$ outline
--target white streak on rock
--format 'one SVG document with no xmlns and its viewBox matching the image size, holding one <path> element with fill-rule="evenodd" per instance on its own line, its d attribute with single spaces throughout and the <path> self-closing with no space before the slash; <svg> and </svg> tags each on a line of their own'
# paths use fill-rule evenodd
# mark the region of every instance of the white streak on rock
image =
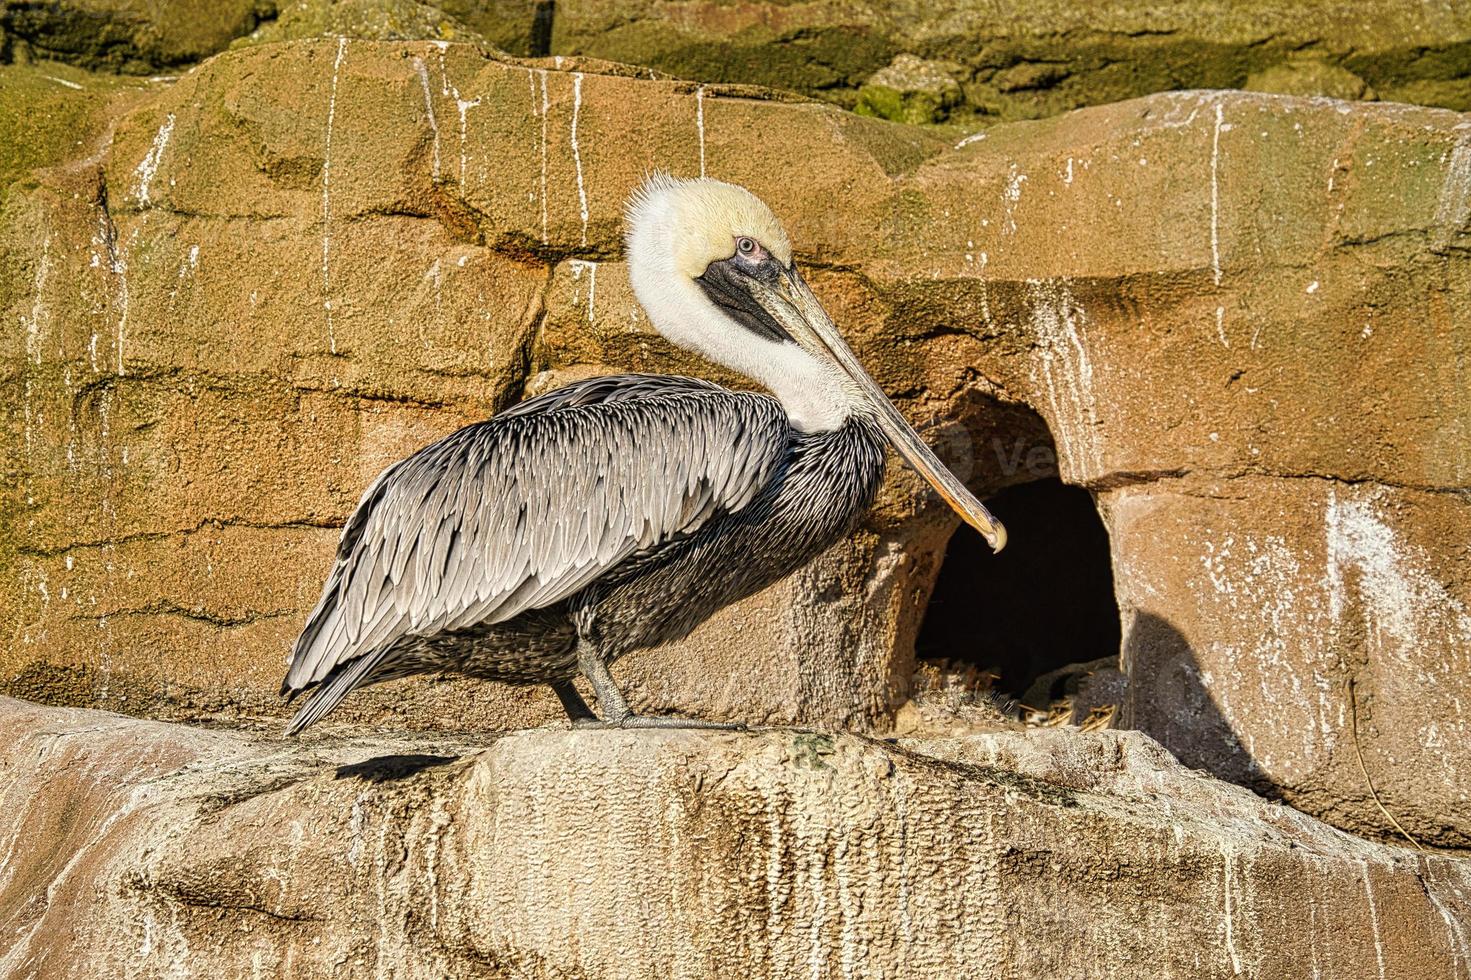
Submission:
<svg viewBox="0 0 1471 980">
<path fill-rule="evenodd" d="M 61 78 L 49 75 L 41 75 L 45 78 L 65 87 L 76 90 L 85 90 L 83 85 Z"/>
<path fill-rule="evenodd" d="M 827 915 L 827 890 L 824 886 L 824 865 L 828 858 L 820 847 L 811 847 L 807 856 L 806 867 L 802 869 L 808 880 L 811 913 L 808 925 L 808 966 L 813 980 L 824 980 L 829 974 L 828 969 L 827 944 L 823 941 Z"/>
<path fill-rule="evenodd" d="M 1434 226 L 1433 241 L 1436 248 L 1444 249 L 1454 236 L 1462 231 L 1471 215 L 1471 139 L 1462 139 L 1450 152 L 1445 176 L 1433 221 Z"/>
<path fill-rule="evenodd" d="M 1386 967 L 1384 950 L 1381 935 L 1379 918 L 1367 861 L 1361 858 L 1362 877 L 1367 899 L 1376 954 L 1378 974 L 1381 979 L 1386 976 Z"/>
<path fill-rule="evenodd" d="M 350 866 L 356 868 L 359 863 L 364 847 L 363 833 L 365 812 L 363 805 L 368 795 L 364 790 L 355 799 L 350 810 L 349 829 L 350 846 L 345 857 Z"/>
<path fill-rule="evenodd" d="M 698 86 L 696 93 L 697 113 L 697 126 L 700 166 L 700 178 L 706 178 L 706 144 L 704 106 L 704 98 L 705 86 Z"/>
<path fill-rule="evenodd" d="M 772 934 L 777 934 L 780 929 L 779 910 L 784 907 L 790 886 L 790 878 L 783 859 L 783 823 L 777 809 L 773 806 L 768 809 L 769 843 L 766 856 L 764 873 L 767 908 L 771 910 L 773 921 L 767 925 Z"/>
<path fill-rule="evenodd" d="M 121 805 L 100 822 L 95 833 L 74 852 L 64 866 L 51 879 L 45 889 L 39 913 L 23 936 L 14 937 L 9 949 L 0 958 L 0 975 L 8 976 L 18 974 L 19 968 L 30 960 L 30 946 L 36 935 L 51 918 L 47 913 L 56 906 L 58 891 L 78 866 L 104 839 L 117 821 L 129 815 L 151 799 L 155 788 L 145 783 L 132 790 Z"/>
<path fill-rule="evenodd" d="M 1208 100 L 1193 92 L 1163 92 L 1159 97 L 1170 101 L 1170 108 L 1159 120 L 1161 125 L 1174 129 L 1187 128 L 1192 124 Z M 1187 107 L 1189 112 L 1185 113 Z"/>
<path fill-rule="evenodd" d="M 1352 568 L 1358 572 L 1357 598 L 1365 610 L 1368 641 L 1371 651 L 1386 652 L 1402 660 L 1424 646 L 1471 650 L 1471 611 L 1427 570 L 1428 556 L 1405 544 L 1379 514 L 1372 495 L 1365 499 L 1340 500 L 1336 489 L 1330 491 L 1326 511 L 1327 549 L 1327 580 L 1331 619 L 1342 620 L 1348 596 L 1343 569 Z"/>
<path fill-rule="evenodd" d="M 147 205 L 151 202 L 151 184 L 155 176 L 163 154 L 168 144 L 175 125 L 175 115 L 170 112 L 156 134 L 149 151 L 135 169 L 137 180 L 135 186 L 135 196 L 140 204 Z"/>
<path fill-rule="evenodd" d="M 1242 963 L 1236 946 L 1232 888 L 1233 870 L 1233 857 L 1228 847 L 1223 844 L 1222 848 L 1223 866 L 1223 909 L 1225 944 L 1231 962 L 1233 974 L 1238 975 L 1242 974 Z"/>
<path fill-rule="evenodd" d="M 445 48 L 440 47 L 441 90 L 444 96 L 452 96 L 455 100 L 459 121 L 459 161 L 458 180 L 463 194 L 467 157 L 467 110 L 481 105 L 481 99 L 466 100 L 461 95 L 457 87 L 449 81 L 444 55 Z"/>
<path fill-rule="evenodd" d="M 1471 668 L 1471 610 L 1436 576 L 1430 556 L 1413 544 L 1403 541 L 1383 516 L 1379 502 L 1385 491 L 1335 487 L 1329 493 L 1325 511 L 1327 556 L 1324 583 L 1330 620 L 1338 630 L 1362 625 L 1364 654 L 1374 673 L 1376 689 L 1387 696 L 1406 688 L 1424 692 L 1450 691 Z M 1445 779 L 1448 785 L 1458 778 L 1454 755 L 1431 750 L 1442 727 L 1456 732 L 1468 725 L 1467 706 L 1458 698 L 1443 698 L 1415 736 L 1422 749 L 1420 779 Z M 1427 656 L 1425 651 L 1445 651 L 1441 656 Z"/>
<path fill-rule="evenodd" d="M 135 957 L 145 961 L 152 953 L 154 946 L 154 935 L 156 928 L 156 917 L 151 910 L 145 913 L 143 921 L 143 939 Z"/>
<path fill-rule="evenodd" d="M 1217 335 L 1223 347 L 1229 349 L 1230 346 L 1228 338 L 1224 328 L 1224 308 L 1218 305 L 1215 310 L 1215 319 Z"/>
<path fill-rule="evenodd" d="M 1046 391 L 1051 411 L 1050 420 L 1059 444 L 1059 465 L 1068 480 L 1081 481 L 1101 469 L 1102 457 L 1097 428 L 1099 421 L 1094 391 L 1094 371 L 1090 354 L 1083 342 L 1080 327 L 1086 323 L 1085 315 L 1063 283 L 1032 280 L 1029 284 L 1033 328 L 1038 341 L 1032 376 Z"/>
<path fill-rule="evenodd" d="M 441 839 L 445 829 L 451 822 L 451 816 L 444 810 L 442 801 L 437 801 L 430 818 L 430 827 L 426 834 L 425 857 L 426 881 L 430 897 L 430 929 L 432 933 L 438 933 L 439 927 L 438 913 L 439 909 L 438 867 Z"/>
<path fill-rule="evenodd" d="M 414 61 L 416 70 L 420 78 L 429 125 L 433 136 L 432 176 L 436 181 L 440 178 L 441 166 L 440 134 L 434 110 L 426 65 L 421 58 L 416 57 Z"/>
<path fill-rule="evenodd" d="M 196 244 L 191 245 L 184 261 L 180 264 L 175 283 L 170 291 L 170 306 L 176 299 L 179 291 L 183 284 L 198 268 L 200 247 Z"/>
<path fill-rule="evenodd" d="M 978 276 L 981 287 L 982 320 L 988 328 L 992 323 L 992 313 L 989 303 L 989 292 L 985 276 L 989 258 L 987 252 L 981 251 L 978 256 Z"/>
<path fill-rule="evenodd" d="M 130 292 L 127 276 L 127 263 L 120 250 L 114 249 L 112 270 L 118 279 L 118 293 L 120 310 L 116 338 L 117 364 L 117 373 L 120 377 L 126 374 L 125 363 L 125 346 L 130 308 Z"/>
<path fill-rule="evenodd" d="M 42 255 L 38 264 L 33 286 L 33 300 L 29 318 L 24 318 L 26 325 L 26 348 L 27 360 L 34 364 L 39 364 L 41 360 L 40 349 L 40 336 L 42 317 L 50 318 L 45 306 L 44 295 L 51 264 L 50 237 L 48 232 L 43 239 Z"/>
<path fill-rule="evenodd" d="M 1458 978 L 1462 975 L 1461 966 L 1471 967 L 1471 942 L 1468 942 L 1467 927 L 1451 914 L 1436 894 L 1433 880 L 1425 883 L 1425 893 L 1445 922 L 1448 931 L 1451 950 L 1456 957 L 1454 978 Z"/>
<path fill-rule="evenodd" d="M 574 104 L 570 127 L 570 144 L 575 166 L 582 229 L 580 242 L 584 247 L 587 243 L 587 235 L 589 214 L 578 134 L 578 127 L 581 104 L 581 88 L 583 73 L 573 73 L 574 91 Z"/>
<path fill-rule="evenodd" d="M 596 282 L 598 263 L 593 261 L 579 260 L 570 260 L 571 273 L 574 281 L 580 282 L 584 271 L 588 272 L 588 293 L 586 307 L 587 322 L 592 323 L 595 318 L 595 302 Z M 580 287 L 574 295 L 574 305 L 579 302 L 581 293 Z"/>
<path fill-rule="evenodd" d="M 118 230 L 105 206 L 99 214 L 97 235 L 93 239 L 93 245 L 102 247 L 106 254 L 106 268 L 116 279 L 116 289 L 115 300 L 119 313 L 116 330 L 116 354 L 117 372 L 119 376 L 125 375 L 125 345 L 130 302 L 130 291 L 127 275 L 126 248 L 118 242 Z M 136 229 L 131 238 L 136 239 L 137 233 Z"/>
<path fill-rule="evenodd" d="M 347 42 L 347 37 L 339 37 L 331 84 L 325 138 L 324 159 L 322 173 L 322 219 L 323 231 L 321 268 L 323 301 L 330 352 L 336 355 L 335 335 L 332 316 L 332 303 L 330 285 L 330 254 L 331 246 L 330 229 L 331 213 L 330 178 L 333 132 L 340 68 L 344 59 Z"/>
<path fill-rule="evenodd" d="M 1212 139 L 1211 172 L 1211 222 L 1210 227 L 1213 285 L 1220 286 L 1222 278 L 1219 237 L 1219 148 L 1223 117 L 1223 107 L 1218 101 L 1214 108 L 1215 118 Z"/>
<path fill-rule="evenodd" d="M 1017 165 L 1013 163 L 1010 167 L 1007 184 L 1003 194 L 1003 203 L 1007 226 L 1003 229 L 1003 233 L 1015 233 L 1017 227 L 1014 217 L 1014 211 L 1021 198 L 1022 186 L 1028 179 L 1027 175 L 1020 173 Z"/>
<path fill-rule="evenodd" d="M 549 102 L 546 71 L 542 69 L 539 73 L 540 78 L 541 112 L 540 173 L 541 240 L 544 244 L 548 242 L 548 205 L 547 200 L 548 176 Z"/>
<path fill-rule="evenodd" d="M 457 88 L 454 92 L 459 121 L 459 182 L 462 194 L 465 183 L 465 175 L 467 155 L 467 114 L 469 109 L 479 106 L 482 102 L 479 97 L 473 100 L 466 100 L 460 97 Z"/>
</svg>

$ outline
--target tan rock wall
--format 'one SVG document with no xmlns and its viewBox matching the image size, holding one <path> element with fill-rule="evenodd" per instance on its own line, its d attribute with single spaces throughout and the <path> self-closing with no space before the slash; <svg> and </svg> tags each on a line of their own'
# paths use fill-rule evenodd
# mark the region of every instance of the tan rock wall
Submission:
<svg viewBox="0 0 1471 980">
<path fill-rule="evenodd" d="M 590 371 L 626 369 L 720 374 L 664 345 L 633 306 L 619 260 L 621 202 L 651 167 L 745 182 L 783 215 L 814 283 L 866 362 L 984 492 L 1008 482 L 991 437 L 1055 440 L 1063 476 L 1096 492 L 1111 532 L 1125 626 L 1133 665 L 1190 652 L 1219 725 L 1187 727 L 1167 676 L 1135 670 L 1136 721 L 1184 756 L 1266 784 L 1349 827 L 1385 831 L 1350 748 L 1347 680 L 1355 679 L 1365 765 L 1413 833 L 1450 846 L 1469 842 L 1465 641 L 1468 443 L 1466 246 L 1471 184 L 1464 121 L 1452 112 L 1222 93 L 1167 94 L 953 141 L 812 105 L 740 99 L 593 63 L 507 63 L 466 45 L 326 39 L 234 51 L 130 102 L 96 156 L 39 172 L 5 198 L 0 299 L 15 330 L 1 334 L 7 473 L 2 682 L 14 694 L 164 715 L 279 713 L 273 692 L 283 654 L 317 592 L 339 526 L 369 479 L 389 461 L 532 390 Z M 885 724 L 909 676 L 912 635 L 949 525 L 897 466 L 877 514 L 856 541 L 672 650 L 643 655 L 620 668 L 643 702 L 716 716 L 866 727 Z M 524 725 L 553 711 L 543 693 L 421 682 L 355 699 L 348 715 L 429 727 Z"/>
<path fill-rule="evenodd" d="M 1185 762 L 1282 795 L 1293 804 L 1367 830 L 1374 805 L 1360 760 L 1389 811 L 1429 841 L 1464 847 L 1465 783 L 1459 751 L 1444 740 L 1464 723 L 1463 678 L 1471 668 L 1471 566 L 1465 546 L 1466 504 L 1450 495 L 1316 479 L 1267 481 L 1239 480 L 1217 497 L 1177 490 L 1122 490 L 1105 497 L 1119 560 L 1116 569 L 1125 622 L 1124 659 L 1132 680 L 1123 723 L 1154 733 Z"/>
<path fill-rule="evenodd" d="M 144 712 L 280 711 L 273 692 L 282 657 L 316 593 L 339 525 L 378 470 L 415 448 L 518 397 L 524 385 L 554 383 L 552 368 L 707 370 L 670 349 L 634 318 L 623 269 L 597 261 L 617 249 L 622 202 L 648 166 L 680 164 L 655 152 L 641 161 L 615 152 L 619 93 L 641 90 L 634 79 L 506 65 L 465 46 L 394 46 L 341 40 L 247 51 L 215 61 L 119 123 L 107 166 L 49 172 L 44 188 L 14 200 L 10 234 L 24 259 L 12 292 L 25 331 L 11 355 L 19 567 L 8 689 L 36 698 L 113 704 Z M 631 680 L 650 700 L 716 716 L 869 725 L 889 713 L 935 561 L 902 550 L 879 528 L 809 575 L 800 592 L 765 596 L 771 616 L 745 614 L 753 637 L 730 652 L 718 629 L 699 642 L 723 667 L 680 653 Z M 516 726 L 545 716 L 546 696 L 457 684 L 460 711 L 433 711 L 396 693 L 363 702 L 369 712 L 406 710 L 422 724 Z M 644 121 L 652 152 L 695 129 L 689 94 L 662 84 Z M 741 156 L 737 144 L 767 106 L 736 101 L 727 142 L 708 146 L 709 159 Z M 786 106 L 780 113 L 798 141 L 833 122 L 823 110 Z M 768 650 L 767 686 L 732 685 L 750 649 Z M 884 152 L 914 155 L 944 144 L 908 133 Z M 878 124 L 842 119 L 840 126 L 875 136 Z M 810 635 L 821 655 L 808 656 L 797 638 Z M 832 148 L 833 166 L 859 148 Z"/>
</svg>

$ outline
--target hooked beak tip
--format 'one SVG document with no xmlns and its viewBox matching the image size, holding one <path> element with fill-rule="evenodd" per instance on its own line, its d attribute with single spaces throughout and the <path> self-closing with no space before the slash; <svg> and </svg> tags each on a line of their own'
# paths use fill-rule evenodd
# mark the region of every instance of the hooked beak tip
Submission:
<svg viewBox="0 0 1471 980">
<path fill-rule="evenodd" d="M 1005 526 L 996 521 L 990 531 L 981 530 L 982 535 L 990 546 L 994 554 L 998 553 L 1007 545 L 1008 535 Z"/>
</svg>

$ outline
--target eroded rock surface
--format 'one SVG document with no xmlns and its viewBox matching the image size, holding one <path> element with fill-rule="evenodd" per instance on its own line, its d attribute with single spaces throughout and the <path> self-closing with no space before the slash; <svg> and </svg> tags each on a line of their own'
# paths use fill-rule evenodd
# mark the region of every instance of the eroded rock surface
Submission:
<svg viewBox="0 0 1471 980">
<path fill-rule="evenodd" d="M 982 119 L 1038 118 L 1072 109 L 1174 89 L 1240 87 L 1254 74 L 1279 90 L 1305 95 L 1376 94 L 1383 99 L 1471 110 L 1471 10 L 1458 4 L 1372 0 L 1347 6 L 1326 0 L 1286 3 L 1273 0 L 1216 3 L 1049 0 L 1020 5 L 943 2 L 840 2 L 809 0 L 732 4 L 711 0 L 557 0 L 550 50 L 650 65 L 683 77 L 776 85 L 852 106 L 863 82 L 901 53 L 959 63 L 967 110 Z"/>
<path fill-rule="evenodd" d="M 1449 978 L 1471 972 L 1471 869 L 1465 860 L 1368 843 L 1182 767 L 1137 733 L 1030 732 L 890 744 L 856 737 L 785 731 L 733 734 L 530 731 L 480 745 L 337 736 L 294 743 L 0 699 L 0 922 L 11 942 L 0 954 L 0 976 L 122 976 L 688 978 L 885 977 L 895 978 L 1380 977 Z"/>
</svg>

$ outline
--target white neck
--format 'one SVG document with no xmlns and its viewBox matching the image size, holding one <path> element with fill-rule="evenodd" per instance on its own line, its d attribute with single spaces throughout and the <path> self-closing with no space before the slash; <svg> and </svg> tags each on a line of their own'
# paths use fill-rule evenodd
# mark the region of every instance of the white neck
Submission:
<svg viewBox="0 0 1471 980">
<path fill-rule="evenodd" d="M 760 337 L 732 320 L 715 306 L 694 281 L 672 268 L 662 269 L 641 264 L 630 264 L 630 277 L 636 295 L 656 329 L 671 342 L 759 382 L 779 399 L 794 429 L 809 433 L 836 430 L 851 416 L 859 403 L 857 390 L 839 368 L 806 352 L 793 342 L 779 342 Z"/>
</svg>

